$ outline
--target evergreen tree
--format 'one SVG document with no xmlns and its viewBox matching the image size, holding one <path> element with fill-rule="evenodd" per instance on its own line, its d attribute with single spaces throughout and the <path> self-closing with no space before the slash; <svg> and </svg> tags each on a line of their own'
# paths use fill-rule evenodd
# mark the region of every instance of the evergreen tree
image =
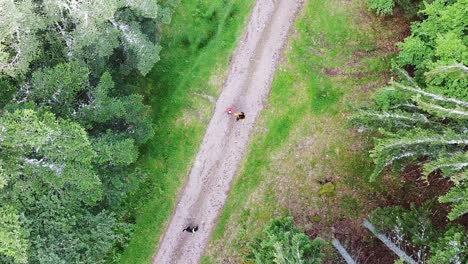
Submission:
<svg viewBox="0 0 468 264">
<path fill-rule="evenodd" d="M 295 227 L 292 216 L 273 220 L 265 229 L 262 237 L 257 237 L 254 242 L 250 246 L 252 254 L 246 257 L 255 261 L 255 263 L 274 263 L 278 264 L 305 263 L 311 264 L 320 263 L 323 257 L 320 252 L 320 248 L 323 243 L 321 239 L 317 238 L 312 241 L 305 234 Z"/>
<path fill-rule="evenodd" d="M 375 96 L 377 104 L 367 109 L 363 109 L 352 117 L 350 123 L 356 126 L 362 126 L 380 131 L 383 137 L 376 139 L 376 143 L 371 155 L 376 166 L 369 180 L 375 180 L 384 170 L 388 166 L 398 169 L 409 163 L 418 161 L 423 157 L 426 161 L 424 168 L 424 178 L 431 173 L 439 170 L 457 186 L 440 200 L 446 202 L 455 202 L 453 212 L 448 216 L 452 220 L 468 212 L 467 206 L 468 196 L 463 196 L 466 186 L 466 169 L 468 165 L 468 157 L 466 153 L 466 148 L 468 144 L 468 137 L 466 133 L 468 112 L 468 101 L 449 97 L 420 88 L 417 83 L 404 72 L 406 83 L 393 82 Z"/>
<path fill-rule="evenodd" d="M 432 254 L 428 261 L 429 264 L 450 263 L 468 263 L 468 238 L 464 229 L 462 226 L 451 226 L 447 231 L 440 235 L 436 242 L 432 243 L 431 248 Z"/>
</svg>

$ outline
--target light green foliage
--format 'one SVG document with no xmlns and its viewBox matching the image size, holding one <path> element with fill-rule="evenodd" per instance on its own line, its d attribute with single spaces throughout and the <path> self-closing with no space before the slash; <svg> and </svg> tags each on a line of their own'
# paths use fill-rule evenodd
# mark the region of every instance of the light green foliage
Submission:
<svg viewBox="0 0 468 264">
<path fill-rule="evenodd" d="M 321 186 L 321 187 L 318 193 L 319 196 L 325 195 L 326 196 L 332 196 L 336 195 L 336 188 L 335 186 L 332 182 L 328 182 Z"/>
<path fill-rule="evenodd" d="M 23 232 L 30 234 L 27 238 L 6 241 L 2 248 L 18 248 L 20 242 L 30 246 L 19 253 L 28 257 L 30 263 L 105 263 L 107 254 L 116 241 L 124 241 L 124 237 L 128 236 L 129 226 L 117 223 L 115 216 L 97 208 L 91 209 L 88 205 L 95 205 L 102 197 L 101 182 L 92 163 L 116 164 L 125 166 L 136 159 L 136 150 L 132 139 L 121 138 L 108 135 L 98 138 L 94 146 L 101 155 L 100 160 L 93 149 L 85 131 L 77 124 L 67 120 L 57 121 L 54 115 L 47 112 L 39 113 L 29 110 L 19 110 L 12 113 L 6 112 L 0 119 L 0 123 L 3 130 L 0 146 L 1 177 L 4 183 L 3 191 L 5 195 L 0 198 L 2 204 L 7 202 L 15 205 L 24 216 Z M 9 251 L 0 251 L 0 255 L 18 257 Z"/>
<path fill-rule="evenodd" d="M 432 254 L 428 261 L 429 264 L 452 263 L 468 263 L 468 238 L 464 229 L 462 226 L 451 226 L 445 233 L 441 234 L 436 242 L 431 245 L 431 252 Z"/>
<path fill-rule="evenodd" d="M 93 169 L 91 161 L 96 155 L 92 148 L 85 131 L 78 125 L 69 121 L 57 121 L 53 115 L 49 113 L 39 114 L 31 110 L 23 110 L 12 113 L 5 113 L 0 119 L 0 123 L 3 130 L 0 146 L 2 150 L 0 158 L 3 162 L 4 174 L 8 175 L 13 189 L 13 196 L 21 195 L 25 192 L 40 193 L 47 189 L 51 188 L 58 191 L 63 190 L 68 195 L 91 204 L 100 199 L 100 182 Z"/>
<path fill-rule="evenodd" d="M 136 65 L 138 69 L 142 75 L 146 75 L 151 69 L 155 62 L 159 61 L 159 53 L 162 47 L 152 44 L 147 38 L 140 30 L 138 23 L 132 22 L 127 24 L 115 23 L 116 27 L 120 29 L 122 33 L 123 39 L 126 46 L 135 51 L 134 54 L 136 54 Z"/>
<path fill-rule="evenodd" d="M 429 122 L 428 118 L 424 114 L 420 113 L 409 113 L 405 111 L 397 110 L 390 112 L 383 112 L 372 110 L 365 110 L 367 111 L 359 110 L 353 117 L 350 121 L 353 124 L 359 125 L 363 125 L 367 127 L 371 127 L 379 124 L 380 128 L 387 130 L 392 130 L 396 127 L 405 127 L 414 126 L 418 125 L 423 126 Z M 408 106 L 412 106 L 409 103 Z"/>
<path fill-rule="evenodd" d="M 1 163 L 0 164 L 0 190 L 2 190 L 8 183 L 9 179 L 7 177 L 9 176 L 5 174 Z"/>
<path fill-rule="evenodd" d="M 461 172 L 463 180 L 464 182 L 450 189 L 448 193 L 443 196 L 439 197 L 439 201 L 445 203 L 452 203 L 453 208 L 451 212 L 449 213 L 448 217 L 451 221 L 462 216 L 468 212 L 468 182 L 467 184 L 468 177 L 468 172 Z"/>
<path fill-rule="evenodd" d="M 0 208 L 0 253 L 13 258 L 15 263 L 28 263 L 28 258 L 27 253 L 29 245 L 28 246 L 27 234 L 25 230 L 22 225 L 18 211 L 14 207 L 7 205 L 3 204 Z"/>
<path fill-rule="evenodd" d="M 97 163 L 105 165 L 109 165 L 124 166 L 129 165 L 135 162 L 138 156 L 138 151 L 135 145 L 135 141 L 131 138 L 128 138 L 114 134 L 109 131 L 107 133 L 94 140 L 93 147 L 97 154 L 96 161 Z"/>
<path fill-rule="evenodd" d="M 252 251 L 252 255 L 246 257 L 255 261 L 255 263 L 262 264 L 270 263 L 283 264 L 293 264 L 305 263 L 312 264 L 321 263 L 322 255 L 320 252 L 320 248 L 323 244 L 322 240 L 317 238 L 312 241 L 305 234 L 295 227 L 292 217 L 287 217 L 273 220 L 264 230 L 262 238 L 255 238 L 255 242 L 250 245 Z"/>
<path fill-rule="evenodd" d="M 448 1 L 446 0 L 437 0 L 430 3 L 425 2 L 425 8 L 420 12 L 427 18 L 420 22 L 415 22 L 412 26 L 412 35 L 404 40 L 400 45 L 401 50 L 397 62 L 400 67 L 408 65 L 414 65 L 417 71 L 418 78 L 420 78 L 422 73 L 442 65 L 449 65 L 457 62 L 467 64 L 468 55 L 466 46 L 467 42 L 464 31 L 468 23 L 466 14 L 468 4 L 467 0 Z"/>
<path fill-rule="evenodd" d="M 156 1 L 140 0 L 123 0 L 122 3 L 126 6 L 136 10 L 141 16 L 149 18 L 157 19 L 158 17 L 159 7 L 156 3 Z"/>
<path fill-rule="evenodd" d="M 29 64 L 40 55 L 40 50 L 45 44 L 39 36 L 39 31 L 44 30 L 48 37 L 59 38 L 59 41 L 65 44 L 64 51 L 68 59 L 84 59 L 109 58 L 119 48 L 129 60 L 134 56 L 135 66 L 144 76 L 159 59 L 160 46 L 156 43 L 156 39 L 149 39 L 142 31 L 140 23 L 145 19 L 150 19 L 159 24 L 159 7 L 156 1 L 150 0 L 114 0 L 84 1 L 50 0 L 39 1 L 25 0 L 20 1 L 7 0 L 0 2 L 0 15 L 2 19 L 0 23 L 0 72 L 13 76 L 27 72 Z M 168 21 L 169 14 L 166 10 L 164 21 Z"/>
<path fill-rule="evenodd" d="M 466 108 L 456 107 L 458 106 L 452 107 L 447 107 L 441 106 L 441 105 L 434 102 L 426 101 L 418 96 L 414 98 L 414 100 L 417 104 L 420 109 L 439 118 L 444 119 L 448 118 L 451 119 L 467 120 L 468 118 L 468 111 L 466 111 Z"/>
<path fill-rule="evenodd" d="M 468 152 L 456 152 L 451 155 L 443 156 L 445 155 L 440 155 L 438 159 L 425 164 L 424 167 L 424 172 L 426 179 L 430 173 L 438 169 L 439 169 L 443 172 L 444 176 L 449 177 L 457 184 L 461 183 L 461 182 L 466 180 L 466 176 L 464 177 L 458 177 L 457 173 L 465 169 L 468 165 Z"/>
<path fill-rule="evenodd" d="M 416 65 L 419 67 L 425 67 L 428 61 L 430 61 L 433 53 L 430 47 L 427 46 L 426 43 L 417 36 L 415 36 L 410 38 L 406 38 L 403 43 L 399 43 L 399 48 L 404 51 L 398 55 L 398 62 L 403 65 Z"/>
<path fill-rule="evenodd" d="M 445 96 L 454 98 L 458 98 L 465 101 L 468 101 L 468 69 L 462 64 L 456 64 L 444 65 L 444 63 L 439 63 L 442 65 L 436 67 L 432 70 L 424 73 L 425 80 L 427 84 L 427 90 L 432 92 L 439 93 Z"/>
<path fill-rule="evenodd" d="M 465 146 L 468 145 L 468 135 L 456 133 L 450 130 L 445 131 L 441 134 L 438 134 L 433 131 L 418 129 L 412 129 L 414 130 L 400 132 L 395 134 L 388 134 L 386 138 L 377 140 L 375 147 L 371 152 L 371 156 L 374 160 L 376 167 L 370 179 L 373 180 L 380 175 L 383 170 L 386 166 L 390 165 L 396 161 L 413 158 L 422 155 L 426 155 L 434 158 L 435 159 L 440 155 L 441 151 L 453 151 L 457 152 L 464 149 Z"/>
<path fill-rule="evenodd" d="M 0 73 L 4 73 L 11 76 L 15 76 L 26 73 L 30 64 L 37 56 L 40 51 L 39 49 L 40 43 L 36 34 L 40 30 L 46 28 L 42 18 L 34 10 L 35 6 L 32 0 L 23 0 L 19 1 L 9 0 L 2 0 L 0 4 Z"/>
<path fill-rule="evenodd" d="M 88 88 L 89 71 L 86 65 L 84 65 L 76 61 L 71 61 L 73 62 L 56 65 L 53 69 L 42 69 L 34 73 L 31 80 L 32 87 L 30 93 L 31 99 L 40 105 L 50 106 L 52 111 L 58 115 L 64 117 L 70 116 L 77 107 L 77 98 L 78 93 Z"/>
<path fill-rule="evenodd" d="M 395 4 L 395 0 L 367 0 L 369 7 L 372 10 L 378 15 L 392 15 L 396 2 Z"/>
<path fill-rule="evenodd" d="M 435 55 L 441 60 L 445 61 L 449 63 L 464 62 L 466 63 L 468 60 L 468 47 L 463 42 L 462 38 L 453 31 L 451 31 L 446 33 L 438 35 L 436 39 L 435 51 Z"/>
<path fill-rule="evenodd" d="M 417 4 L 421 1 L 415 0 L 367 0 L 368 7 L 378 15 L 381 16 L 389 15 L 393 15 L 394 13 L 395 6 L 398 5 L 402 7 L 402 8 L 405 12 L 405 16 L 407 17 L 411 17 L 415 15 L 416 15 L 417 9 Z"/>
<path fill-rule="evenodd" d="M 118 0 L 78 1 L 56 0 L 48 0 L 43 2 L 43 7 L 46 12 L 49 23 L 54 25 L 67 45 L 68 52 L 68 56 L 72 58 L 92 58 L 92 56 L 107 57 L 113 54 L 114 49 L 121 47 L 128 57 L 135 56 L 137 69 L 145 76 L 152 67 L 159 59 L 158 55 L 160 50 L 159 45 L 150 41 L 141 31 L 139 19 L 157 19 L 158 15 L 159 7 L 155 1 L 149 0 Z M 134 10 L 138 18 L 129 10 Z"/>
</svg>

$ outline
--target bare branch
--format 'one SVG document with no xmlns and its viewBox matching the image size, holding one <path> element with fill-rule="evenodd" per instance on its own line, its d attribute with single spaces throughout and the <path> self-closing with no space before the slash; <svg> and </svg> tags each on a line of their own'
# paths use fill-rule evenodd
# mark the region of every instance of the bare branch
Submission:
<svg viewBox="0 0 468 264">
<path fill-rule="evenodd" d="M 403 251 L 397 246 L 389 239 L 383 234 L 378 232 L 372 224 L 367 220 L 363 221 L 363 226 L 367 228 L 370 231 L 380 240 L 391 250 L 402 259 L 411 264 L 416 264 L 418 263 L 414 260 Z"/>
<path fill-rule="evenodd" d="M 338 240 L 334 238 L 332 241 L 332 243 L 333 245 L 345 260 L 347 264 L 356 264 L 356 262 L 349 254 L 346 250 Z"/>
</svg>

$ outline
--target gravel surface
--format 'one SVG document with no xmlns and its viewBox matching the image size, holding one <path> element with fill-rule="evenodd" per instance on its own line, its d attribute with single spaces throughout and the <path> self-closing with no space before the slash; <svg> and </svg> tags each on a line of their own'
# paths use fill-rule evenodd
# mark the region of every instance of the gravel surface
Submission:
<svg viewBox="0 0 468 264">
<path fill-rule="evenodd" d="M 218 218 L 222 210 L 232 183 L 248 145 L 250 135 L 256 119 L 263 108 L 270 91 L 271 84 L 291 28 L 298 11 L 302 6 L 302 0 L 257 0 L 245 32 L 231 61 L 230 71 L 221 94 L 216 103 L 215 112 L 208 126 L 203 142 L 197 155 L 191 171 L 166 231 L 160 242 L 158 250 L 152 262 L 156 264 L 186 264 L 199 263 L 209 242 Z M 234 116 L 228 116 L 225 111 L 228 107 L 232 107 L 236 110 L 245 112 L 246 117 L 245 122 L 235 120 Z M 194 235 L 181 231 L 189 225 L 199 225 L 199 230 Z"/>
</svg>

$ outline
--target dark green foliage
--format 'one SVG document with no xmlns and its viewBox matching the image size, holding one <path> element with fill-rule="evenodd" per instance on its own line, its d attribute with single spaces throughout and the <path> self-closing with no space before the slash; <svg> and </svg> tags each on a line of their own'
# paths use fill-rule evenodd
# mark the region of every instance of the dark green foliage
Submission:
<svg viewBox="0 0 468 264">
<path fill-rule="evenodd" d="M 93 150 L 85 132 L 79 125 L 66 120 L 57 122 L 53 114 L 48 113 L 41 115 L 29 109 L 12 113 L 7 112 L 0 119 L 1 128 L 5 131 L 1 134 L 0 149 L 0 159 L 3 170 L 3 174 L 6 178 L 5 191 L 9 192 L 8 197 L 21 202 L 23 197 L 42 193 L 52 189 L 88 204 L 93 204 L 101 198 L 100 182 L 91 163 L 96 154 Z"/>
<path fill-rule="evenodd" d="M 294 222 L 292 217 L 284 217 L 286 218 L 275 219 L 264 229 L 263 236 L 255 238 L 255 241 L 250 246 L 252 253 L 245 258 L 253 260 L 257 263 L 269 263 L 284 264 L 301 263 L 316 264 L 321 262 L 323 256 L 320 252 L 320 248 L 323 244 L 322 240 L 317 238 L 312 241 L 310 241 L 307 235 L 295 227 Z"/>
<path fill-rule="evenodd" d="M 468 238 L 466 235 L 465 229 L 461 226 L 452 226 L 445 231 L 446 232 L 440 234 L 438 238 L 435 242 L 431 244 L 431 256 L 428 261 L 429 264 L 450 263 L 468 263 Z"/>
<path fill-rule="evenodd" d="M 49 106 L 54 113 L 62 117 L 69 117 L 76 108 L 80 102 L 77 95 L 88 88 L 89 71 L 86 65 L 84 65 L 76 61 L 71 61 L 73 62 L 60 64 L 51 69 L 42 69 L 32 74 L 31 84 L 32 84 L 30 95 L 31 100 L 42 106 Z"/>
<path fill-rule="evenodd" d="M 418 161 L 422 156 L 428 161 L 424 166 L 424 178 L 434 171 L 440 171 L 456 185 L 441 201 L 446 202 L 453 202 L 454 209 L 448 217 L 453 220 L 468 212 L 466 191 L 466 187 L 468 159 L 465 149 L 468 144 L 468 138 L 465 132 L 468 118 L 468 102 L 455 98 L 446 97 L 441 94 L 429 92 L 420 88 L 414 83 L 407 85 L 394 82 L 390 87 L 383 90 L 376 96 L 377 104 L 369 109 L 362 110 L 353 116 L 350 121 L 354 125 L 367 127 L 379 131 L 383 137 L 376 139 L 376 145 L 370 153 L 376 166 L 370 178 L 372 180 L 381 175 L 387 166 L 391 166 L 395 169 L 402 169 L 404 165 Z"/>
<path fill-rule="evenodd" d="M 106 71 L 101 78 L 96 88 L 91 91 L 92 101 L 87 105 L 83 106 L 78 115 L 80 123 L 89 128 L 94 127 L 109 129 L 117 133 L 126 135 L 133 138 L 137 143 L 141 144 L 147 141 L 154 133 L 151 119 L 149 119 L 149 107 L 143 104 L 143 96 L 136 94 L 132 94 L 127 96 L 111 97 L 110 94 L 115 92 L 115 85 L 110 74 Z"/>
<path fill-rule="evenodd" d="M 468 240 L 462 227 L 458 225 L 449 225 L 445 231 L 436 229 L 431 221 L 434 208 L 434 203 L 430 201 L 418 207 L 411 203 L 409 211 L 399 206 L 384 208 L 379 208 L 374 211 L 371 218 L 372 223 L 381 231 L 390 235 L 393 241 L 399 246 L 410 250 L 415 253 L 414 256 L 417 261 L 432 263 L 465 263 L 468 259 Z"/>
<path fill-rule="evenodd" d="M 398 206 L 394 207 L 378 208 L 374 211 L 371 217 L 371 222 L 380 230 L 385 233 L 390 232 L 396 243 L 402 246 L 404 246 L 407 242 L 419 248 L 425 255 L 431 241 L 437 238 L 437 232 L 431 221 L 431 216 L 434 206 L 434 202 L 426 202 L 423 206 L 417 207 L 412 203 L 409 210 L 406 210 Z"/>
<path fill-rule="evenodd" d="M 402 49 L 397 60 L 397 65 L 414 67 L 416 76 L 412 79 L 406 72 L 399 70 L 401 82 L 391 82 L 389 86 L 378 92 L 375 97 L 376 105 L 360 111 L 351 119 L 351 123 L 357 126 L 362 126 L 379 131 L 383 137 L 376 140 L 376 146 L 370 154 L 377 166 L 369 179 L 373 180 L 383 172 L 386 167 L 390 165 L 394 168 L 402 168 L 407 164 L 419 161 L 423 158 L 428 162 L 424 165 L 424 178 L 433 172 L 440 171 L 458 186 L 439 200 L 453 203 L 454 208 L 448 217 L 452 220 L 468 212 L 466 190 L 468 159 L 466 152 L 468 141 L 466 130 L 468 123 L 468 68 L 464 65 L 468 64 L 468 48 L 464 30 L 468 24 L 466 17 L 467 0 L 450 1 L 436 0 L 429 4 L 427 2 L 421 13 L 427 16 L 425 20 L 412 24 L 412 35 L 399 45 Z"/>
<path fill-rule="evenodd" d="M 107 208 L 111 208 L 115 213 L 129 214 L 130 212 L 126 211 L 129 207 L 131 212 L 133 212 L 132 208 L 136 208 L 134 204 L 126 204 L 126 207 L 122 206 L 123 203 L 127 203 L 126 199 L 128 194 L 135 190 L 148 176 L 146 172 L 140 169 L 131 167 L 110 167 L 103 168 L 100 174 L 100 178 L 103 186 L 103 198 L 102 205 Z M 129 219 L 133 224 L 133 219 Z"/>
<path fill-rule="evenodd" d="M 17 88 L 11 79 L 5 76 L 0 76 L 0 108 L 3 108 L 6 104 L 10 102 L 17 90 Z"/>
<path fill-rule="evenodd" d="M 355 125 L 361 125 L 373 129 L 378 129 L 385 137 L 381 139 L 377 139 L 375 149 L 370 153 L 376 164 L 374 172 L 371 176 L 371 180 L 380 175 L 387 165 L 412 162 L 422 156 L 429 157 L 435 161 L 445 156 L 449 156 L 461 152 L 468 143 L 468 139 L 463 131 L 465 121 L 468 117 L 467 102 L 454 98 L 445 97 L 440 94 L 427 92 L 416 86 L 409 85 L 393 82 L 390 86 L 377 93 L 376 98 L 377 105 L 365 110 L 361 110 L 351 118 L 350 122 Z M 440 168 L 434 165 L 430 170 L 426 168 L 426 175 Z M 463 163 L 463 157 L 459 162 Z M 463 166 L 457 170 L 463 170 Z M 446 176 L 452 176 L 448 172 Z"/>
<path fill-rule="evenodd" d="M 451 203 L 452 208 L 447 218 L 454 220 L 468 213 L 468 191 L 467 180 L 468 156 L 467 152 L 468 138 L 466 131 L 468 124 L 468 67 L 468 50 L 465 30 L 468 24 L 466 14 L 468 1 L 464 0 L 451 1 L 436 0 L 425 3 L 425 7 L 420 12 L 424 20 L 412 24 L 412 35 L 399 44 L 401 51 L 396 61 L 396 66 L 412 69 L 413 78 L 405 71 L 397 70 L 400 80 L 391 82 L 389 86 L 378 91 L 375 97 L 376 104 L 360 111 L 350 120 L 352 124 L 380 132 L 371 155 L 376 165 L 375 169 L 370 177 L 371 181 L 380 176 L 389 165 L 398 173 L 408 164 L 423 166 L 422 178 L 427 180 L 429 175 L 436 172 L 449 179 L 454 185 L 445 195 L 433 198 L 445 203 Z M 372 217 L 373 223 L 385 232 L 390 232 L 394 240 L 416 252 L 420 261 L 432 263 L 465 263 L 468 244 L 464 230 L 457 226 L 448 226 L 446 231 L 437 230 L 431 222 L 431 216 L 436 208 L 427 202 L 417 209 L 413 204 L 408 211 L 400 207 L 376 209 Z"/>
<path fill-rule="evenodd" d="M 377 15 L 388 15 L 388 14 L 392 15 L 395 7 L 396 1 L 394 0 L 368 0 L 367 3 L 368 1 L 369 8 L 375 12 L 376 12 Z"/>
<path fill-rule="evenodd" d="M 412 25 L 412 35 L 399 45 L 402 49 L 396 64 L 401 67 L 413 66 L 416 74 L 414 79 L 404 72 L 400 71 L 401 81 L 392 83 L 377 93 L 375 97 L 376 105 L 359 112 L 351 119 L 351 123 L 380 131 L 382 138 L 377 138 L 375 147 L 371 154 L 376 166 L 370 180 L 373 180 L 383 172 L 386 167 L 390 165 L 394 168 L 402 168 L 407 164 L 414 164 L 423 158 L 427 161 L 424 165 L 424 178 L 433 172 L 439 171 L 456 185 L 446 195 L 439 197 L 439 201 L 452 203 L 453 208 L 448 216 L 451 221 L 468 212 L 466 186 L 468 161 L 466 150 L 468 143 L 466 131 L 468 117 L 467 82 L 468 69 L 464 66 L 467 62 L 467 44 L 464 40 L 462 30 L 468 23 L 461 13 L 466 14 L 466 0 L 450 2 L 439 0 L 427 5 L 422 12 L 428 18 Z M 461 240 L 465 233 L 457 227 L 450 228 L 444 235 L 432 225 L 430 216 L 433 210 L 429 202 L 418 208 L 412 205 L 409 211 L 400 207 L 376 209 L 372 217 L 372 223 L 385 232 L 390 232 L 396 243 L 417 253 L 418 261 L 429 261 L 429 263 L 465 263 L 467 242 Z"/>
<path fill-rule="evenodd" d="M 106 255 L 119 235 L 113 230 L 120 227 L 114 216 L 104 211 L 94 214 L 74 202 L 52 194 L 46 194 L 25 208 L 28 219 L 33 219 L 27 226 L 30 231 L 30 236 L 35 238 L 31 240 L 32 251 L 37 253 L 30 256 L 30 263 L 104 263 Z"/>
</svg>

